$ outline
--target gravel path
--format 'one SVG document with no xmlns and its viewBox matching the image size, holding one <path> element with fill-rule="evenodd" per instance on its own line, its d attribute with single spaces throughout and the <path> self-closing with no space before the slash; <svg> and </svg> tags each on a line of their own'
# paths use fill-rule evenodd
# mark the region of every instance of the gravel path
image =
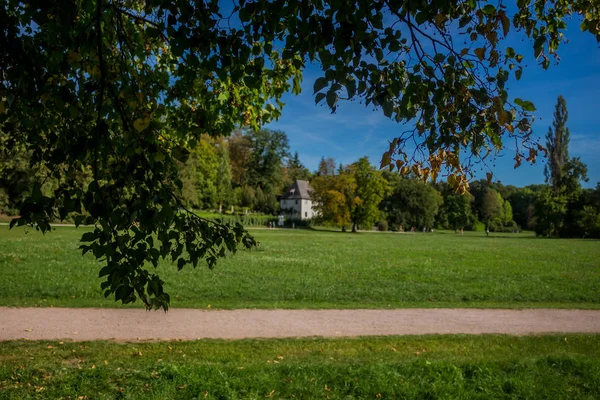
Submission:
<svg viewBox="0 0 600 400">
<path fill-rule="evenodd" d="M 122 341 L 153 340 L 192 340 L 200 338 L 218 338 L 229 339 L 252 338 L 307 337 L 313 336 L 340 337 L 375 335 L 452 334 L 460 333 L 471 334 L 493 333 L 521 335 L 553 333 L 600 333 L 600 310 L 528 309 L 524 310 L 474 309 L 406 309 L 384 310 L 222 310 L 172 309 L 168 312 L 148 312 L 138 309 L 11 308 L 0 306 L 0 341 L 19 339 L 41 340 L 70 339 L 77 341 L 107 339 Z"/>
</svg>

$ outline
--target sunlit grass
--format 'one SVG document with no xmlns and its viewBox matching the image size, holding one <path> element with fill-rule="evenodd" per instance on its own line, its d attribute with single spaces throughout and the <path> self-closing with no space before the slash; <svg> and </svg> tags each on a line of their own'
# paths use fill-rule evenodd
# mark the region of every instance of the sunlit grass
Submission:
<svg viewBox="0 0 600 400">
<path fill-rule="evenodd" d="M 536 307 L 600 308 L 600 242 L 589 240 L 564 240 L 538 239 L 528 234 L 509 234 L 487 237 L 482 233 L 456 235 L 452 232 L 425 234 L 362 233 L 358 234 L 303 230 L 257 230 L 251 230 L 261 244 L 256 250 L 239 252 L 218 264 L 212 271 L 201 265 L 197 269 L 187 268 L 180 272 L 170 263 L 164 262 L 157 268 L 176 307 L 249 308 L 386 308 L 409 307 Z M 0 226 L 0 305 L 35 306 L 115 307 L 119 304 L 103 297 L 97 275 L 101 265 L 89 254 L 83 257 L 77 247 L 83 229 L 60 227 L 46 235 Z"/>
<path fill-rule="evenodd" d="M 533 337 L 489 336 L 441 336 L 344 339 L 308 339 L 176 342 L 125 344 L 105 342 L 6 342 L 0 344 L 0 399 L 44 398 L 97 399 L 117 398 L 138 399 L 263 399 L 267 398 L 392 399 L 429 399 L 438 398 L 459 399 L 526 398 L 565 399 L 595 399 L 600 391 L 600 337 L 591 335 L 565 335 Z"/>
</svg>

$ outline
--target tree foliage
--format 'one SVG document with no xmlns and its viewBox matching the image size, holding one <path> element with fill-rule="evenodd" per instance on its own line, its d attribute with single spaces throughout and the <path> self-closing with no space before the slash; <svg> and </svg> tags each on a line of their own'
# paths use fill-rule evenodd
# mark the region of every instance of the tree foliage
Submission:
<svg viewBox="0 0 600 400">
<path fill-rule="evenodd" d="M 468 227 L 472 229 L 475 218 L 471 209 L 472 196 L 469 194 L 449 194 L 444 199 L 442 210 L 448 222 L 448 227 L 455 230 L 464 229 Z"/>
<path fill-rule="evenodd" d="M 388 185 L 381 172 L 375 169 L 369 162 L 367 157 L 363 157 L 358 161 L 348 166 L 337 174 L 318 174 L 312 181 L 313 192 L 312 196 L 313 206 L 317 213 L 319 221 L 328 223 L 341 227 L 343 232 L 350 224 L 354 233 L 360 227 L 370 229 L 379 218 L 379 205 L 388 190 Z M 335 166 L 335 162 L 331 159 L 330 165 Z"/>
<path fill-rule="evenodd" d="M 382 176 L 381 172 L 371 166 L 367 157 L 363 157 L 357 162 L 351 165 L 349 169 L 354 176 L 356 184 L 355 197 L 358 201 L 355 201 L 351 210 L 352 230 L 355 233 L 359 226 L 366 228 L 372 227 L 379 217 L 379 205 L 383 198 L 389 190 L 387 182 Z"/>
<path fill-rule="evenodd" d="M 469 170 L 463 152 L 480 159 L 502 148 L 505 136 L 517 139 L 516 166 L 525 158 L 533 162 L 539 149 L 530 141 L 532 102 L 512 98 L 506 90 L 510 77 L 521 78 L 523 56 L 501 42 L 512 30 L 533 40 L 533 53 L 546 69 L 561 43 L 569 15 L 580 16 L 581 28 L 599 38 L 599 9 L 594 0 L 518 2 L 510 11 L 502 2 L 474 1 L 401 2 L 392 0 L 240 1 L 231 8 L 218 1 L 158 0 L 23 1 L 4 0 L 0 9 L 0 125 L 4 147 L 24 146 L 31 155 L 30 164 L 58 182 L 52 193 L 46 195 L 41 184 L 33 183 L 20 210 L 18 225 L 31 224 L 46 232 L 50 219 L 75 214 L 76 223 L 96 224 L 97 228 L 83 236 L 83 251 L 90 251 L 105 264 L 100 273 L 106 295 L 127 302 L 140 298 L 148 308 L 167 307 L 169 299 L 157 274 L 146 266 L 168 257 L 180 268 L 203 259 L 212 267 L 220 256 L 255 243 L 242 227 L 207 221 L 187 210 L 181 200 L 182 183 L 178 163 L 185 163 L 202 135 L 225 136 L 241 126 L 255 130 L 281 114 L 281 97 L 286 91 L 300 92 L 301 71 L 308 61 L 319 65 L 324 74 L 314 82 L 315 101 L 336 110 L 344 99 L 359 99 L 400 123 L 412 122 L 416 128 L 394 139 L 380 164 L 396 166 L 401 172 L 436 178 L 442 167 L 450 168 L 449 182 L 454 189 L 466 190 Z M 413 137 L 426 155 L 422 160 L 406 154 L 405 143 Z M 466 36 L 466 46 L 455 46 L 451 34 L 457 29 Z M 91 169 L 92 182 L 83 184 L 78 177 Z M 242 188 L 246 183 L 233 167 L 233 178 Z"/>
<path fill-rule="evenodd" d="M 297 151 L 292 157 L 288 157 L 284 173 L 285 176 L 284 181 L 284 186 L 289 187 L 294 181 L 299 180 L 305 180 L 307 181 L 311 179 L 312 175 L 308 169 L 301 162 Z"/>
<path fill-rule="evenodd" d="M 555 108 L 553 122 L 546 135 L 546 146 L 548 154 L 548 160 L 544 170 L 546 181 L 552 188 L 555 194 L 563 190 L 563 183 L 566 165 L 569 161 L 569 154 L 568 149 L 570 138 L 570 131 L 566 125 L 568 118 L 568 112 L 565 100 L 563 96 L 559 96 Z"/>
<path fill-rule="evenodd" d="M 318 222 L 328 223 L 340 227 L 342 231 L 346 231 L 346 227 L 352 223 L 351 213 L 354 206 L 359 200 L 355 195 L 357 187 L 355 178 L 352 173 L 344 172 L 337 175 L 317 175 L 312 182 L 313 191 L 311 195 L 313 202 L 313 208 L 316 212 Z"/>
<path fill-rule="evenodd" d="M 407 178 L 393 179 L 391 194 L 384 199 L 381 206 L 387 217 L 388 224 L 395 229 L 408 229 L 413 226 L 418 229 L 425 228 L 429 229 L 435 227 L 435 219 L 443 200 L 441 195 L 435 188 L 421 180 Z"/>
</svg>

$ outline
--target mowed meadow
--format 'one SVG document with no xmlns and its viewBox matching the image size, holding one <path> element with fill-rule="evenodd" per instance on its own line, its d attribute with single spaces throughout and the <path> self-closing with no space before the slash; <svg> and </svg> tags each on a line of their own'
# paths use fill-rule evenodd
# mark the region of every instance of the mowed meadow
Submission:
<svg viewBox="0 0 600 400">
<path fill-rule="evenodd" d="M 531 307 L 600 308 L 600 241 L 539 239 L 530 234 L 499 234 L 486 237 L 484 233 L 467 233 L 458 236 L 454 232 L 418 233 L 346 233 L 327 231 L 253 229 L 252 233 L 261 244 L 251 251 L 241 251 L 220 262 L 213 271 L 204 265 L 179 271 L 167 260 L 156 269 L 165 282 L 172 299 L 172 307 L 217 308 L 377 308 L 420 307 Z M 0 306 L 119 307 L 111 298 L 104 299 L 97 276 L 101 264 L 90 255 L 82 256 L 78 249 L 80 236 L 87 228 L 57 227 L 45 236 L 36 231 L 0 226 Z M 141 307 L 139 302 L 131 306 Z"/>
</svg>

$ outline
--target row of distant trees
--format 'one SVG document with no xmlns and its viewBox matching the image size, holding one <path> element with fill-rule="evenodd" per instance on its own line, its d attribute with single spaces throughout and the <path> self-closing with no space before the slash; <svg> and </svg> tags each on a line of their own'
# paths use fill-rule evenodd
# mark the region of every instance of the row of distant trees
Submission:
<svg viewBox="0 0 600 400">
<path fill-rule="evenodd" d="M 204 210 L 248 210 L 270 214 L 277 213 L 279 209 L 278 196 L 296 179 L 309 180 L 312 174 L 302 165 L 297 152 L 291 155 L 287 137 L 284 132 L 264 129 L 259 131 L 246 130 L 234 132 L 230 137 L 216 139 L 203 135 L 184 162 L 179 163 L 179 178 L 182 184 L 182 202 L 188 208 Z M 36 182 L 43 183 L 42 188 L 46 195 L 51 195 L 59 185 L 55 178 L 49 177 L 49 171 L 30 169 L 32 152 L 17 146 L 3 146 L 0 155 L 0 212 L 9 215 L 18 215 L 22 202 Z M 83 168 L 78 175 L 78 184 L 85 188 L 92 180 L 91 168 Z"/>
<path fill-rule="evenodd" d="M 296 179 L 310 179 L 310 172 L 302 164 L 297 153 L 290 154 L 288 139 L 284 132 L 264 129 L 259 131 L 236 131 L 229 138 L 215 139 L 204 137 L 185 163 L 180 166 L 180 176 L 183 182 L 183 199 L 187 206 L 198 209 L 209 210 L 217 209 L 221 211 L 230 209 L 231 207 L 271 214 L 278 212 L 279 208 L 278 196 Z"/>
<path fill-rule="evenodd" d="M 408 230 L 414 227 L 418 230 L 431 228 L 477 230 L 488 229 L 493 232 L 513 232 L 525 229 L 535 231 L 538 235 L 566 237 L 600 237 L 600 184 L 594 189 L 581 188 L 576 169 L 567 173 L 563 179 L 569 182 L 568 186 L 557 191 L 551 184 L 531 185 L 523 188 L 480 180 L 471 183 L 469 193 L 459 194 L 445 182 L 430 183 L 414 177 L 405 178 L 396 172 L 380 171 L 371 166 L 367 158 L 363 158 L 353 164 L 336 168 L 320 168 L 312 181 L 315 205 L 320 215 L 318 222 L 338 226 L 343 230 L 370 229 L 376 225 L 382 230 Z M 325 164 L 336 165 L 330 158 Z"/>
<path fill-rule="evenodd" d="M 431 183 L 415 177 L 404 178 L 398 172 L 380 171 L 373 167 L 365 157 L 347 166 L 340 166 L 336 169 L 320 167 L 312 183 L 314 191 L 313 199 L 319 215 L 319 222 L 338 226 L 343 230 L 371 229 L 376 223 L 381 230 L 397 230 L 442 228 L 475 230 L 486 225 L 493 231 L 513 231 L 519 229 L 513 218 L 513 210 L 510 202 L 503 195 L 522 190 L 512 186 L 506 187 L 500 184 L 490 185 L 485 180 L 472 183 L 471 193 L 460 195 L 445 182 Z M 326 165 L 336 165 L 331 158 L 321 162 L 321 166 Z M 479 221 L 486 221 L 484 225 Z"/>
<path fill-rule="evenodd" d="M 196 209 L 225 211 L 234 208 L 272 214 L 280 212 L 278 198 L 295 179 L 310 180 L 314 190 L 313 199 L 320 216 L 318 222 L 337 226 L 344 230 L 370 229 L 375 225 L 385 230 L 444 228 L 449 229 L 489 229 L 495 232 L 528 229 L 545 236 L 580 237 L 600 237 L 600 185 L 593 189 L 583 189 L 580 182 L 587 179 L 587 169 L 580 159 L 568 157 L 569 130 L 566 126 L 568 114 L 564 98 L 559 97 L 554 116 L 554 121 L 546 136 L 548 154 L 545 172 L 547 184 L 521 188 L 483 181 L 471 182 L 469 193 L 460 195 L 445 182 L 425 182 L 416 177 L 403 178 L 396 172 L 376 170 L 366 157 L 348 165 L 337 164 L 333 158 L 322 158 L 316 171 L 312 173 L 301 163 L 297 152 L 292 155 L 285 132 L 269 130 L 234 132 L 230 137 L 218 139 L 203 137 L 184 162 L 179 163 L 179 175 L 182 185 L 182 199 L 185 206 Z M 2 147 L 13 149 L 0 153 L 0 213 L 18 215 L 21 202 L 35 182 L 43 182 L 42 189 L 49 195 L 60 183 L 48 177 L 48 171 L 30 170 L 31 152 L 14 146 Z M 90 169 L 84 168 L 75 175 L 80 185 L 87 185 L 92 179 Z"/>
<path fill-rule="evenodd" d="M 350 225 L 354 231 L 359 227 L 370 229 L 376 222 L 382 230 L 424 229 L 437 228 L 474 230 L 487 229 L 494 232 L 530 229 L 542 236 L 575 237 L 600 237 L 600 182 L 595 189 L 583 189 L 581 181 L 587 181 L 587 166 L 578 158 L 571 158 L 568 151 L 570 132 L 566 126 L 568 115 L 565 99 L 560 95 L 557 102 L 553 123 L 546 136 L 547 162 L 545 169 L 546 184 L 529 186 L 522 188 L 482 180 L 471 183 L 469 193 L 460 195 L 445 182 L 427 183 L 416 177 L 403 178 L 396 172 L 378 171 L 364 158 L 346 167 L 340 165 L 336 171 L 334 159 L 322 160 L 313 183 L 315 198 L 322 222 L 339 226 L 343 231 Z"/>
</svg>

